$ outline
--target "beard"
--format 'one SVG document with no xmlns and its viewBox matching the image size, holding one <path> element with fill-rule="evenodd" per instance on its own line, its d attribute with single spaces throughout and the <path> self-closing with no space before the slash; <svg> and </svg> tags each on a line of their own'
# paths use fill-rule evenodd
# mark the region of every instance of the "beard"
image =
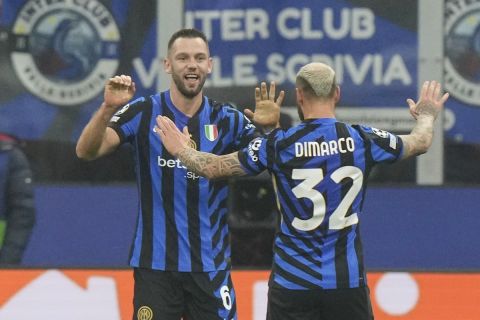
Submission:
<svg viewBox="0 0 480 320">
<path fill-rule="evenodd" d="M 198 86 L 192 89 L 188 88 L 185 84 L 183 80 L 178 74 L 174 73 L 172 73 L 172 78 L 176 86 L 181 94 L 190 99 L 194 98 L 196 96 L 202 91 L 206 78 L 205 76 L 200 76 L 199 78 L 199 82 Z"/>
</svg>

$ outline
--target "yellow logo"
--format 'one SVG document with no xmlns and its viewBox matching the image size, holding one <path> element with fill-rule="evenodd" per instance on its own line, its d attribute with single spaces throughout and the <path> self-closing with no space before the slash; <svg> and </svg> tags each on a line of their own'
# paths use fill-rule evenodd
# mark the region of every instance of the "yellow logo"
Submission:
<svg viewBox="0 0 480 320">
<path fill-rule="evenodd" d="M 147 306 L 143 306 L 139 308 L 137 314 L 137 319 L 140 320 L 152 320 L 153 318 L 153 312 L 151 308 Z"/>
</svg>

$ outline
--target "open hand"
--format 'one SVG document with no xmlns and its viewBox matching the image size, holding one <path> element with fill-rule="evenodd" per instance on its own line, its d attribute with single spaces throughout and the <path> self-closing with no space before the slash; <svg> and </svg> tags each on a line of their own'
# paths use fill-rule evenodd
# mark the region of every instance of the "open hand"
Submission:
<svg viewBox="0 0 480 320">
<path fill-rule="evenodd" d="M 426 115 L 433 116 L 434 120 L 442 109 L 449 96 L 448 92 L 441 95 L 442 90 L 440 82 L 434 81 L 425 81 L 423 84 L 418 102 L 415 103 L 412 99 L 407 99 L 411 115 L 416 119 L 421 115 Z"/>
<path fill-rule="evenodd" d="M 176 157 L 178 154 L 180 152 L 189 146 L 190 139 L 190 135 L 187 127 L 185 126 L 183 129 L 183 133 L 179 131 L 179 130 L 173 122 L 172 120 L 167 117 L 158 115 L 156 119 L 156 126 L 154 127 L 154 131 L 161 141 L 166 150 L 172 155 Z"/>
<path fill-rule="evenodd" d="M 279 127 L 280 113 L 280 107 L 283 102 L 285 94 L 283 90 L 279 93 L 278 97 L 275 101 L 275 90 L 276 92 L 275 82 L 271 81 L 269 90 L 267 93 L 267 86 L 265 82 L 262 82 L 260 88 L 256 87 L 255 90 L 255 112 L 249 109 L 245 109 L 244 112 L 247 117 L 257 125 L 261 126 L 267 130 L 273 129 Z"/>
</svg>

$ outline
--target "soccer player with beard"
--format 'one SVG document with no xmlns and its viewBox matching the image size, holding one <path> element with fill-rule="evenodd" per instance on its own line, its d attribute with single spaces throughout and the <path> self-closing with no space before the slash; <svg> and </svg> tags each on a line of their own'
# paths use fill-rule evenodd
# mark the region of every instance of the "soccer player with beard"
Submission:
<svg viewBox="0 0 480 320">
<path fill-rule="evenodd" d="M 274 243 L 274 262 L 269 284 L 267 320 L 368 320 L 373 319 L 359 230 L 359 223 L 369 171 L 378 163 L 388 163 L 425 153 L 432 143 L 434 121 L 448 98 L 448 94 L 441 95 L 441 85 L 435 81 L 426 81 L 423 85 L 418 102 L 407 99 L 411 114 L 416 120 L 416 124 L 409 135 L 397 135 L 363 125 L 351 125 L 337 121 L 335 117 L 335 108 L 340 98 L 340 88 L 336 82 L 334 69 L 322 63 L 310 63 L 301 68 L 296 77 L 296 95 L 301 123 L 287 130 L 276 129 L 267 136 L 254 139 L 246 148 L 228 155 L 215 155 L 197 151 L 188 146 L 188 127 L 182 134 L 168 117 L 158 117 L 156 131 L 165 148 L 191 170 L 210 179 L 233 176 L 254 175 L 267 169 L 272 176 L 278 205 L 282 218 Z"/>
<path fill-rule="evenodd" d="M 140 200 L 136 231 L 129 263 L 134 269 L 134 318 L 171 320 L 188 319 L 237 319 L 236 298 L 230 275 L 230 247 L 227 220 L 227 181 L 208 180 L 190 171 L 167 151 L 155 135 L 156 116 L 162 115 L 172 119 L 177 127 L 190 127 L 189 144 L 192 148 L 215 154 L 227 154 L 244 147 L 261 133 L 250 120 L 232 106 L 216 102 L 203 95 L 203 87 L 207 76 L 213 69 L 206 36 L 196 29 L 181 29 L 169 39 L 167 56 L 164 61 L 165 71 L 173 77 L 169 90 L 131 101 L 135 92 L 135 85 L 129 76 L 123 75 L 112 77 L 105 86 L 104 101 L 82 132 L 77 142 L 76 153 L 79 158 L 92 160 L 112 152 L 122 143 L 130 143 L 134 149 L 135 168 Z M 255 113 L 248 109 L 244 112 L 257 124 L 267 130 L 274 128 L 278 120 L 278 113 L 266 112 L 282 103 L 284 92 L 280 93 L 277 101 L 259 98 L 268 96 L 266 84 L 262 83 L 261 88 L 256 88 L 256 100 Z"/>
</svg>

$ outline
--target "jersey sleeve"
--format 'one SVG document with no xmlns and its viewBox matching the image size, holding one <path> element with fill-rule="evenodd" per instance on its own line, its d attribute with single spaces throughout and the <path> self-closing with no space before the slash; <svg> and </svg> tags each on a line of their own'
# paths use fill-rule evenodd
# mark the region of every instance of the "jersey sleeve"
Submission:
<svg viewBox="0 0 480 320">
<path fill-rule="evenodd" d="M 359 125 L 353 127 L 360 132 L 367 144 L 370 148 L 370 153 L 372 158 L 374 162 L 379 163 L 383 162 L 390 163 L 394 162 L 400 159 L 403 151 L 403 143 L 400 137 L 394 134 L 384 130 L 377 129 L 377 128 Z"/>
<path fill-rule="evenodd" d="M 235 149 L 238 150 L 245 147 L 254 139 L 261 136 L 262 134 L 250 120 L 241 112 L 233 108 L 235 115 L 235 120 L 230 122 L 234 125 L 235 134 L 234 141 Z"/>
<path fill-rule="evenodd" d="M 141 114 L 145 107 L 147 103 L 145 97 L 141 97 L 125 105 L 114 114 L 110 120 L 108 126 L 109 127 L 116 131 L 120 138 L 121 143 L 125 142 L 133 137 L 137 134 L 140 122 Z"/>
<path fill-rule="evenodd" d="M 266 137 L 258 137 L 254 139 L 244 148 L 238 152 L 238 159 L 240 163 L 245 170 L 249 175 L 256 175 L 265 170 L 270 170 L 272 166 L 273 160 L 275 156 L 275 140 L 274 133 L 272 133 Z"/>
</svg>

